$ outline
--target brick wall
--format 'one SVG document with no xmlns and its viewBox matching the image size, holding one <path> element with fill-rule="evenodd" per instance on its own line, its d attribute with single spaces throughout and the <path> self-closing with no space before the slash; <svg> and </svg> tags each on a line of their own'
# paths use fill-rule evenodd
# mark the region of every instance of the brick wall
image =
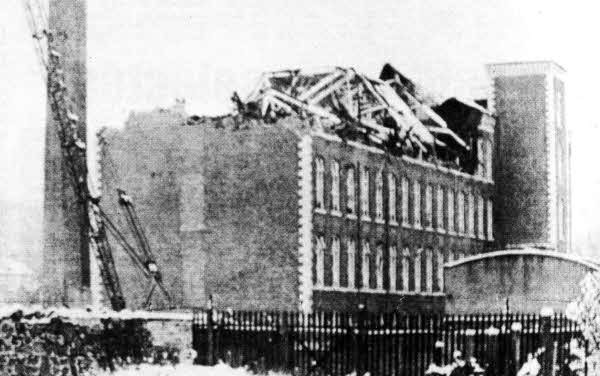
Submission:
<svg viewBox="0 0 600 376">
<path fill-rule="evenodd" d="M 356 307 L 360 302 L 372 310 L 385 309 L 424 311 L 430 310 L 438 311 L 443 309 L 443 299 L 441 275 L 441 262 L 491 249 L 490 233 L 480 238 L 476 232 L 475 236 L 447 234 L 448 211 L 443 200 L 442 217 L 437 217 L 436 187 L 440 186 L 457 191 L 472 192 L 486 200 L 491 199 L 494 185 L 485 180 L 439 168 L 434 165 L 390 156 L 376 149 L 349 144 L 332 137 L 315 135 L 313 139 L 315 161 L 320 157 L 324 163 L 324 210 L 315 209 L 313 220 L 314 245 L 313 250 L 312 282 L 315 288 L 312 306 L 316 309 L 334 309 L 338 307 Z M 347 198 L 345 186 L 348 171 L 354 171 L 354 181 L 356 188 L 356 216 L 332 212 L 332 176 L 330 167 L 333 160 L 340 166 L 340 209 L 345 212 Z M 425 186 L 432 185 L 432 219 L 431 227 L 424 225 L 420 228 L 414 225 L 414 202 L 416 198 L 411 189 L 409 197 L 403 197 L 400 186 L 402 177 L 406 177 L 412 182 L 417 181 L 421 183 L 422 191 L 420 205 L 421 223 L 425 223 Z M 414 261 L 417 253 L 431 251 L 430 277 L 434 281 L 427 281 L 425 257 L 421 258 L 420 286 L 431 283 L 431 291 L 416 291 Z M 360 170 L 364 167 L 368 168 L 370 176 L 369 191 L 369 220 L 363 219 L 361 215 L 361 177 Z M 376 189 L 375 178 L 377 171 L 383 171 L 383 220 L 376 220 Z M 396 210 L 397 224 L 389 220 L 389 173 L 396 177 Z M 340 255 L 339 286 L 333 286 L 333 264 L 332 243 L 334 238 L 340 240 Z M 354 286 L 348 285 L 348 240 L 355 243 L 355 282 Z M 369 244 L 370 256 L 368 287 L 362 283 L 362 248 L 365 241 Z M 383 287 L 377 287 L 375 267 L 375 253 L 378 246 L 383 248 Z M 323 282 L 320 286 L 317 277 L 319 267 L 316 253 L 318 237 L 325 242 Z M 395 247 L 397 254 L 396 290 L 390 291 L 390 247 Z M 408 226 L 402 226 L 402 202 L 405 198 L 410 200 Z M 410 254 L 409 270 L 402 270 L 402 252 L 406 249 Z M 410 273 L 409 286 L 403 287 L 403 273 Z M 485 208 L 481 220 L 486 221 L 488 217 Z M 455 214 L 459 213 L 455 201 Z"/>
<path fill-rule="evenodd" d="M 102 159 L 103 205 L 121 228 L 127 228 L 122 216 L 118 212 L 114 191 L 118 187 L 125 189 L 132 197 L 141 221 L 163 272 L 165 283 L 177 306 L 196 306 L 205 304 L 209 294 L 213 295 L 216 308 L 257 309 L 296 309 L 298 302 L 297 247 L 298 241 L 297 148 L 298 136 L 283 125 L 267 127 L 263 125 L 237 130 L 209 121 L 193 126 L 166 124 L 146 127 L 133 117 L 123 131 L 105 132 L 107 142 Z M 137 307 L 142 303 L 147 286 L 122 250 L 115 249 L 117 267 L 129 306 Z"/>
<path fill-rule="evenodd" d="M 497 118 L 496 141 L 497 154 L 495 167 L 496 197 L 495 221 L 497 228 L 497 237 L 501 248 L 508 244 L 533 243 L 547 243 L 549 222 L 546 139 L 545 77 L 541 75 L 531 75 L 529 76 L 519 76 L 497 77 L 494 82 L 495 94 L 495 105 Z"/>
</svg>

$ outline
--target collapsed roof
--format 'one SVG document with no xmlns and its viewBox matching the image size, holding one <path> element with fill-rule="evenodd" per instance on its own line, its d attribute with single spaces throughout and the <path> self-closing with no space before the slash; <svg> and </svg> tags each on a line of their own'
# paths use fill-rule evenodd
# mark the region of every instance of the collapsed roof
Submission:
<svg viewBox="0 0 600 376">
<path fill-rule="evenodd" d="M 292 115 L 311 119 L 313 123 L 324 131 L 336 133 L 344 139 L 357 139 L 372 145 L 385 148 L 396 154 L 405 154 L 426 158 L 442 156 L 449 161 L 458 160 L 470 151 L 470 145 L 454 132 L 454 128 L 427 103 L 419 87 L 390 65 L 386 63 L 378 79 L 370 78 L 351 68 L 336 67 L 311 71 L 303 69 L 276 71 L 263 74 L 255 87 L 244 102 L 235 93 L 233 98 L 241 114 L 269 121 Z"/>
</svg>

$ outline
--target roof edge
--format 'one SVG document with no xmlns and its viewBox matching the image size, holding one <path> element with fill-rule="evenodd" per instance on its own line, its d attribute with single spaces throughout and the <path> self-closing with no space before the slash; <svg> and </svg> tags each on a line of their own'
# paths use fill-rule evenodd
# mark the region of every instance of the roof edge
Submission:
<svg viewBox="0 0 600 376">
<path fill-rule="evenodd" d="M 479 254 L 467 257 L 460 260 L 449 262 L 444 264 L 444 268 L 449 268 L 485 259 L 507 256 L 545 256 L 575 262 L 586 266 L 596 271 L 600 271 L 600 264 L 584 258 L 570 254 L 561 253 L 554 251 L 549 251 L 530 249 L 526 249 L 524 250 L 502 250 Z"/>
</svg>

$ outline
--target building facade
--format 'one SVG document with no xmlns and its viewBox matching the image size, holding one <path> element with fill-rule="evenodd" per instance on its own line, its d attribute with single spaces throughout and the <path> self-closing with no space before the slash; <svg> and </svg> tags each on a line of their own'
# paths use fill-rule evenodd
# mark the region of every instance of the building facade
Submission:
<svg viewBox="0 0 600 376">
<path fill-rule="evenodd" d="M 554 62 L 535 62 L 492 64 L 487 67 L 493 81 L 494 99 L 493 108 L 497 118 L 496 133 L 496 156 L 495 161 L 496 203 L 495 222 L 497 227 L 496 236 L 501 248 L 528 247 L 539 247 L 566 252 L 571 249 L 571 211 L 570 152 L 569 132 L 565 122 L 564 83 L 565 70 Z"/>
<path fill-rule="evenodd" d="M 443 282 L 443 264 L 449 261 L 490 250 L 493 243 L 493 230 L 492 215 L 494 186 L 490 176 L 471 175 L 408 157 L 391 156 L 380 150 L 357 143 L 345 142 L 338 137 L 322 133 L 314 133 L 308 136 L 312 146 L 313 190 L 311 269 L 305 267 L 301 272 L 311 274 L 311 287 L 301 294 L 304 306 L 332 310 L 336 309 L 351 310 L 362 304 L 372 311 L 442 311 L 444 305 Z"/>
<path fill-rule="evenodd" d="M 122 131 L 106 130 L 103 135 L 101 163 L 102 169 L 103 206 L 119 227 L 126 228 L 126 222 L 119 212 L 115 190 L 122 187 L 130 194 L 162 270 L 165 283 L 179 307 L 204 306 L 211 295 L 217 307 L 247 309 L 356 309 L 361 303 L 370 310 L 442 311 L 444 306 L 443 281 L 443 263 L 491 249 L 493 242 L 493 182 L 484 165 L 474 175 L 407 156 L 393 156 L 381 149 L 308 127 L 305 120 L 288 118 L 274 124 L 233 118 L 189 120 L 185 113 L 174 108 L 141 114 L 133 114 Z M 116 264 L 129 306 L 136 307 L 142 303 L 146 286 L 123 251 L 115 250 Z"/>
</svg>

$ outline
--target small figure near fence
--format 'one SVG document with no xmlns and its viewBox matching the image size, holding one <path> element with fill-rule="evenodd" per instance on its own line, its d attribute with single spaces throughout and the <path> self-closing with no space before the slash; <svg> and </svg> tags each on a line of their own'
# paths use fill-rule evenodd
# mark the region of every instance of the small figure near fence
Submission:
<svg viewBox="0 0 600 376">
<path fill-rule="evenodd" d="M 533 353 L 527 353 L 527 361 L 523 365 L 519 371 L 517 372 L 517 376 L 536 376 L 540 373 L 541 366 L 536 357 Z"/>
<path fill-rule="evenodd" d="M 448 365 L 442 365 L 441 356 L 441 351 L 444 343 L 436 344 L 436 351 L 434 354 L 434 360 L 429 366 L 425 373 L 428 376 L 481 376 L 485 374 L 485 370 L 480 366 L 476 358 L 472 356 L 466 361 L 461 351 L 457 350 L 453 352 L 453 362 Z M 440 357 L 436 355 L 440 353 Z"/>
</svg>

